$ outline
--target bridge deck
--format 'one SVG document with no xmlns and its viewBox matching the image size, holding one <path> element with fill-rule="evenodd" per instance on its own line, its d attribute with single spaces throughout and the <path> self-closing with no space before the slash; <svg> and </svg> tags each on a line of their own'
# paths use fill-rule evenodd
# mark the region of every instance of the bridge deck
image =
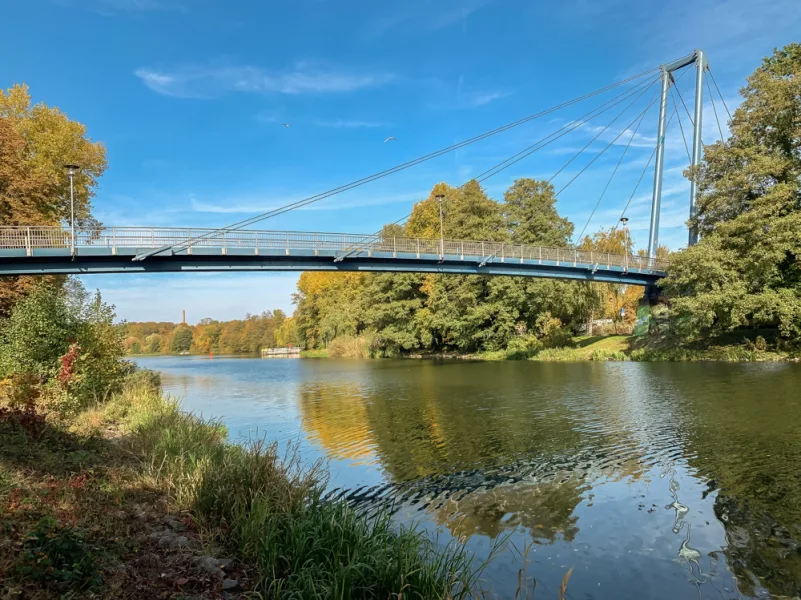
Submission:
<svg viewBox="0 0 801 600">
<path fill-rule="evenodd" d="M 34 227 L 0 227 L 0 275 L 11 275 L 231 271 L 353 271 L 426 272 L 544 277 L 642 285 L 650 285 L 666 275 L 667 264 L 663 261 L 650 261 L 643 257 L 494 242 L 405 238 L 377 238 L 373 236 L 346 234 L 241 230 L 237 231 L 166 228 L 100 228 L 77 232 L 73 251 L 69 231 L 58 228 Z M 138 255 L 167 246 L 177 246 L 139 261 L 131 260 Z"/>
</svg>

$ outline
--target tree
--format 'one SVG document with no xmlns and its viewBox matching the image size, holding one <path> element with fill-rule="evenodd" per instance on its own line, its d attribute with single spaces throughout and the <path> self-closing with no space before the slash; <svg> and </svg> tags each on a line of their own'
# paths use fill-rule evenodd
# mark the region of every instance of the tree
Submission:
<svg viewBox="0 0 801 600">
<path fill-rule="evenodd" d="M 563 247 L 568 245 L 574 229 L 573 225 L 566 217 L 560 217 L 555 207 L 556 199 L 553 186 L 549 183 L 527 178 L 517 179 L 504 194 L 503 211 L 512 242 L 553 247 Z"/>
<path fill-rule="evenodd" d="M 101 143 L 92 141 L 87 137 L 85 125 L 70 119 L 58 109 L 49 107 L 43 103 L 32 105 L 28 86 L 16 85 L 5 91 L 0 90 L 0 117 L 10 122 L 24 142 L 24 147 L 17 149 L 24 167 L 37 184 L 37 188 L 48 194 L 36 206 L 41 219 L 50 224 L 56 224 L 69 218 L 70 212 L 69 181 L 64 172 L 63 165 L 71 163 L 81 165 L 81 171 L 75 178 L 75 206 L 76 220 L 80 226 L 96 224 L 91 214 L 91 199 L 95 194 L 98 180 L 105 170 L 107 165 L 105 148 Z"/>
<path fill-rule="evenodd" d="M 743 101 L 734 114 L 730 125 L 731 137 L 706 148 L 704 160 L 698 169 L 686 173 L 698 183 L 698 213 L 690 225 L 697 228 L 702 238 L 699 244 L 672 256 L 669 276 L 661 283 L 670 298 L 677 332 L 689 339 L 716 335 L 741 327 L 777 327 L 784 338 L 801 340 L 801 153 L 801 44 L 795 43 L 775 52 L 750 76 L 741 92 Z"/>
<path fill-rule="evenodd" d="M 298 339 L 296 321 L 292 318 L 284 318 L 275 333 L 275 347 L 293 347 L 298 345 Z"/>
<path fill-rule="evenodd" d="M 90 140 L 83 125 L 70 119 L 59 110 L 42 104 L 32 105 L 27 85 L 16 85 L 6 90 L 0 89 L 0 225 L 58 225 L 67 220 L 70 214 L 69 183 L 62 166 L 67 163 L 79 164 L 83 168 L 75 180 L 76 191 L 75 200 L 76 220 L 79 227 L 97 223 L 92 217 L 90 200 L 94 195 L 98 180 L 106 168 L 106 152 L 102 144 Z M 5 277 L 0 282 L 0 316 L 7 316 L 12 308 L 32 287 L 34 279 L 27 277 Z M 63 284 L 64 278 L 50 278 L 48 285 Z"/>
<path fill-rule="evenodd" d="M 181 326 L 176 329 L 170 344 L 170 351 L 174 353 L 188 352 L 191 347 L 193 338 L 192 329 L 187 326 Z"/>
</svg>

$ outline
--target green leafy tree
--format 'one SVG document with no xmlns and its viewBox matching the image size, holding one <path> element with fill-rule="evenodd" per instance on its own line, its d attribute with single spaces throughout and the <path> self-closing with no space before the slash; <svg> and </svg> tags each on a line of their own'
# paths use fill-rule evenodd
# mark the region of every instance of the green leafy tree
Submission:
<svg viewBox="0 0 801 600">
<path fill-rule="evenodd" d="M 187 352 L 190 350 L 193 338 L 192 329 L 186 326 L 181 326 L 175 330 L 170 346 L 170 351 L 174 353 Z"/>
<path fill-rule="evenodd" d="M 698 214 L 690 226 L 697 227 L 702 237 L 700 244 L 672 256 L 670 276 L 663 281 L 664 290 L 671 299 L 675 330 L 687 339 L 712 336 L 741 327 L 777 327 L 782 337 L 801 340 L 801 162 L 801 44 L 794 43 L 774 52 L 750 77 L 741 92 L 743 99 L 730 124 L 731 135 L 727 140 L 706 147 L 704 161 L 696 171 L 687 173 L 698 182 Z"/>
<path fill-rule="evenodd" d="M 573 224 L 566 218 L 559 215 L 555 207 L 556 199 L 553 186 L 549 183 L 528 178 L 517 179 L 504 194 L 503 209 L 511 239 L 514 243 L 538 245 L 553 247 L 563 247 L 568 245 L 574 229 Z"/>
</svg>

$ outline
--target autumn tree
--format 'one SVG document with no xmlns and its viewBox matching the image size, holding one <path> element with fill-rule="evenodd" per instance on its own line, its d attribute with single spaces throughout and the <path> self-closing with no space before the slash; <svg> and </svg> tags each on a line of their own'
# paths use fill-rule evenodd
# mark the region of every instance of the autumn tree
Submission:
<svg viewBox="0 0 801 600">
<path fill-rule="evenodd" d="M 58 225 L 66 221 L 70 216 L 69 182 L 62 165 L 69 163 L 80 164 L 82 169 L 75 179 L 75 209 L 77 226 L 82 227 L 97 224 L 91 214 L 91 199 L 95 194 L 98 180 L 106 168 L 106 152 L 103 145 L 88 139 L 85 126 L 70 119 L 58 109 L 49 107 L 42 103 L 33 105 L 27 85 L 16 85 L 6 90 L 0 89 L 0 225 Z M 0 281 L 0 315 L 8 314 L 12 306 L 30 290 L 33 280 L 27 277 L 7 277 Z M 60 281 L 53 279 L 50 284 Z"/>
</svg>

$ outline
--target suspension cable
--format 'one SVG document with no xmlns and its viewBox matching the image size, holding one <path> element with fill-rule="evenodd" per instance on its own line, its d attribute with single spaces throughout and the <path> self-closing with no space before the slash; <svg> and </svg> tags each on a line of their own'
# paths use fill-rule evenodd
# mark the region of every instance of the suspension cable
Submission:
<svg viewBox="0 0 801 600">
<path fill-rule="evenodd" d="M 628 151 L 638 131 L 644 120 L 647 110 L 641 115 L 641 116 L 626 145 L 613 171 L 596 203 L 583 228 L 580 234 L 575 238 L 577 243 L 579 243 L 587 229 L 592 219 L 612 182 Z"/>
<path fill-rule="evenodd" d="M 722 130 L 715 103 L 710 84 L 708 78 L 706 81 L 708 92 L 709 90 L 711 104 L 712 104 L 713 111 L 719 132 L 721 141 L 723 142 L 725 141 L 725 137 Z"/>
<path fill-rule="evenodd" d="M 726 111 L 730 120 L 734 119 L 733 118 L 731 113 L 729 110 L 724 98 L 712 73 L 711 68 L 707 64 L 707 70 L 711 78 Z"/>
<path fill-rule="evenodd" d="M 615 144 L 615 142 L 639 120 L 641 121 L 644 116 L 654 103 L 656 98 L 654 98 L 642 112 L 633 120 L 604 148 L 598 153 L 566 184 L 558 191 L 554 194 L 556 198 L 581 175 L 599 158 L 610 148 Z"/>
<path fill-rule="evenodd" d="M 574 120 L 571 121 L 525 148 L 483 172 L 474 178 L 480 182 L 490 178 L 523 159 L 538 151 L 567 134 L 585 125 L 592 120 L 634 95 L 643 86 L 647 83 L 649 87 L 659 79 L 655 79 L 650 82 L 647 80 L 638 84 L 625 92 L 620 94 Z"/>
<path fill-rule="evenodd" d="M 695 126 L 694 120 L 685 102 L 680 90 L 678 86 L 678 82 L 681 78 L 681 75 L 676 81 L 675 89 L 687 114 L 688 118 L 693 126 Z"/>
<path fill-rule="evenodd" d="M 675 96 L 673 93 L 673 87 L 670 91 L 671 95 L 671 99 L 673 103 L 674 110 L 674 114 L 677 118 L 682 138 L 689 162 L 693 161 L 692 160 L 687 142 L 685 135 L 681 117 L 678 111 L 678 105 L 676 101 Z"/>
<path fill-rule="evenodd" d="M 545 147 L 565 135 L 584 125 L 632 96 L 644 86 L 643 93 L 659 80 L 655 78 L 649 84 L 648 80 L 639 83 L 622 93 L 610 99 L 586 113 L 577 119 L 566 124 L 550 133 L 516 154 L 504 160 L 477 176 L 467 181 L 454 189 L 460 190 L 472 180 L 482 182 L 502 171 L 516 162 Z M 367 242 L 381 235 L 383 228 L 378 231 L 365 237 L 361 242 Z M 412 217 L 412 212 L 391 224 L 396 224 Z M 526 155 L 515 161 L 509 162 L 527 151 Z M 350 255 L 353 251 L 337 258 L 341 259 Z"/>
<path fill-rule="evenodd" d="M 622 111 L 608 124 L 599 132 L 582 148 L 572 157 L 555 173 L 547 180 L 549 184 L 562 172 L 592 144 L 621 116 L 633 106 L 651 86 L 657 82 L 654 81 L 630 104 Z"/>
<path fill-rule="evenodd" d="M 196 237 L 179 244 L 165 246 L 136 256 L 133 260 L 142 260 L 148 257 L 165 251 L 185 248 L 202 239 L 217 237 L 223 233 L 238 230 L 263 220 L 267 219 L 355 188 L 420 164 L 508 130 L 589 98 L 636 80 L 657 70 L 650 69 L 643 72 L 605 87 L 523 118 L 455 144 L 385 170 L 324 192 L 299 200 L 208 233 Z"/>
</svg>

